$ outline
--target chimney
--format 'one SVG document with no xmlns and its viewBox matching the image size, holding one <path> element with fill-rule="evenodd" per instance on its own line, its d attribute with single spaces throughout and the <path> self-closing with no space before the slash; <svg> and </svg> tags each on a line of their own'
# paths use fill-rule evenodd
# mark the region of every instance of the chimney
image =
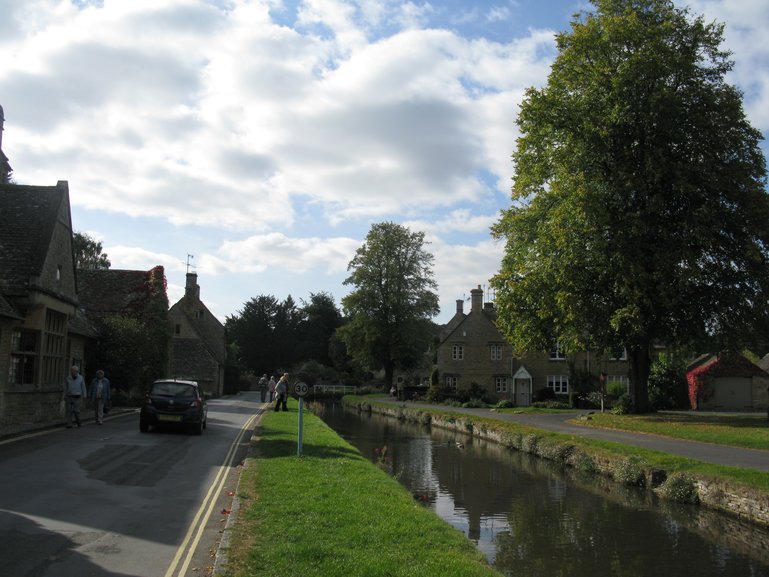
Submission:
<svg viewBox="0 0 769 577">
<path fill-rule="evenodd" d="M 463 313 L 463 299 L 457 299 L 456 302 L 456 314 L 458 315 L 462 315 Z"/>
<path fill-rule="evenodd" d="M 474 313 L 480 312 L 482 310 L 483 302 L 483 291 L 480 285 L 475 289 L 471 289 L 471 312 Z"/>
<path fill-rule="evenodd" d="M 200 288 L 197 283 L 197 273 L 187 273 L 186 276 L 185 297 L 190 298 L 197 300 L 200 300 Z"/>
</svg>

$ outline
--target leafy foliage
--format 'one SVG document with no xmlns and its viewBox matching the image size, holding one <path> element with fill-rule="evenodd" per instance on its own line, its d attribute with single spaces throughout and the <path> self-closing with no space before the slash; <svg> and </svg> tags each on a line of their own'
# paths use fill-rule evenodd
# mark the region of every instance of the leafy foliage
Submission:
<svg viewBox="0 0 769 577">
<path fill-rule="evenodd" d="M 76 269 L 83 270 L 99 270 L 108 269 L 112 266 L 107 254 L 102 254 L 102 244 L 88 234 L 75 231 L 73 234 L 73 250 Z"/>
<path fill-rule="evenodd" d="M 681 354 L 662 353 L 652 364 L 649 379 L 649 398 L 652 408 L 656 410 L 661 410 L 681 408 L 688 408 L 688 399 L 686 373 L 686 364 Z"/>
<path fill-rule="evenodd" d="M 163 267 L 159 266 L 149 270 L 142 284 L 137 290 L 144 294 L 144 305 L 135 307 L 132 314 L 112 315 L 100 320 L 101 340 L 99 346 L 98 361 L 101 366 L 109 367 L 109 377 L 117 391 L 130 399 L 138 399 L 153 380 L 165 376 L 167 364 L 167 353 L 172 331 L 167 318 L 168 301 Z"/>
<path fill-rule="evenodd" d="M 559 53 L 544 89 L 528 89 L 517 120 L 521 133 L 514 156 L 516 168 L 512 204 L 492 229 L 496 237 L 507 239 L 502 267 L 492 281 L 497 295 L 498 325 L 518 350 L 545 350 L 557 339 L 574 349 L 590 343 L 607 349 L 620 343 L 629 352 L 635 409 L 643 413 L 649 408 L 647 388 L 652 343 L 675 345 L 701 342 L 716 348 L 738 348 L 741 342 L 766 335 L 769 293 L 769 203 L 766 191 L 766 163 L 758 145 L 762 135 L 746 120 L 739 91 L 724 80 L 733 63 L 721 48 L 723 26 L 694 17 L 667 0 L 593 0 L 594 12 L 575 16 L 570 31 L 556 37 Z"/>
<path fill-rule="evenodd" d="M 336 329 L 342 322 L 341 314 L 335 304 L 332 296 L 326 293 L 311 294 L 309 302 L 303 302 L 303 307 L 298 307 L 290 295 L 281 303 L 274 296 L 262 295 L 253 298 L 236 314 L 226 319 L 226 328 L 233 352 L 237 351 L 239 363 L 247 370 L 255 374 L 271 374 L 294 367 L 300 363 L 314 361 L 315 365 L 330 366 L 336 361 L 343 365 L 344 352 L 336 351 L 332 342 Z M 319 368 L 315 371 L 310 363 L 307 367 L 307 378 L 315 379 L 326 372 Z"/>
<path fill-rule="evenodd" d="M 424 250 L 424 232 L 411 232 L 408 228 L 389 222 L 373 224 L 365 240 L 348 266 L 350 273 L 344 284 L 355 286 L 352 292 L 342 299 L 342 305 L 349 322 L 337 331 L 338 338 L 344 342 L 351 357 L 363 368 L 373 370 L 385 369 L 385 387 L 391 387 L 394 367 L 410 368 L 418 364 L 426 353 L 433 338 L 433 324 L 429 319 L 439 312 L 438 297 L 433 291 L 437 286 L 433 278 L 432 268 L 433 256 Z"/>
</svg>

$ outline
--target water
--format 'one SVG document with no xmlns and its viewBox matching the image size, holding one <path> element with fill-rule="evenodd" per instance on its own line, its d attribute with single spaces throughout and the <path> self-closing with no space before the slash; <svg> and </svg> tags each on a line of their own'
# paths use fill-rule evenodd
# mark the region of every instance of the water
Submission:
<svg viewBox="0 0 769 577">
<path fill-rule="evenodd" d="M 518 577 L 663 577 L 688 576 L 769 577 L 769 532 L 701 508 L 660 502 L 648 492 L 619 486 L 602 478 L 562 468 L 544 460 L 508 450 L 495 443 L 377 415 L 347 411 L 338 404 L 327 405 L 322 418 L 367 457 L 396 477 L 415 497 L 472 540 L 495 567 L 507 575 Z"/>
</svg>

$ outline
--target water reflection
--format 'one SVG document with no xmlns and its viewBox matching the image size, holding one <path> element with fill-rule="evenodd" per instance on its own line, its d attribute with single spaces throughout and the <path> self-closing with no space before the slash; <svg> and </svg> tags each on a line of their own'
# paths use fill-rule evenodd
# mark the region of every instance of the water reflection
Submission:
<svg viewBox="0 0 769 577">
<path fill-rule="evenodd" d="M 659 502 L 647 492 L 618 486 L 603 479 L 562 468 L 543 460 L 507 450 L 497 444 L 386 417 L 347 411 L 337 404 L 327 406 L 323 419 L 372 461 L 381 460 L 382 448 L 387 447 L 386 460 L 381 464 L 420 500 L 475 542 L 493 564 L 505 574 L 518 577 L 592 577 L 608 575 L 626 577 L 691 576 L 734 576 L 769 577 L 769 532 L 702 509 Z"/>
</svg>

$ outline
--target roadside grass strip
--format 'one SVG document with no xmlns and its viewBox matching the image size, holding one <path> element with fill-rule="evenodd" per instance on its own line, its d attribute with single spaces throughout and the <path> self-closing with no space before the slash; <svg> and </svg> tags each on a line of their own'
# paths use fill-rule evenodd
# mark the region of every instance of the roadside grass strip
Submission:
<svg viewBox="0 0 769 577">
<path fill-rule="evenodd" d="M 580 419 L 573 422 L 586 426 L 650 433 L 670 437 L 703 442 L 763 450 L 769 449 L 769 421 L 765 415 L 757 415 L 693 413 L 662 412 L 643 415 L 617 415 L 597 412 L 590 415 L 590 420 Z"/>
<path fill-rule="evenodd" d="M 288 412 L 266 412 L 257 428 L 250 458 L 244 468 L 238 492 L 240 513 L 232 529 L 229 551 L 223 574 L 227 576 L 334 577 L 421 577 L 433 575 L 445 577 L 499 576 L 472 542 L 414 499 L 395 479 L 366 459 L 317 417 L 306 411 L 303 417 L 303 456 L 297 456 L 297 403 L 291 400 Z"/>
</svg>

